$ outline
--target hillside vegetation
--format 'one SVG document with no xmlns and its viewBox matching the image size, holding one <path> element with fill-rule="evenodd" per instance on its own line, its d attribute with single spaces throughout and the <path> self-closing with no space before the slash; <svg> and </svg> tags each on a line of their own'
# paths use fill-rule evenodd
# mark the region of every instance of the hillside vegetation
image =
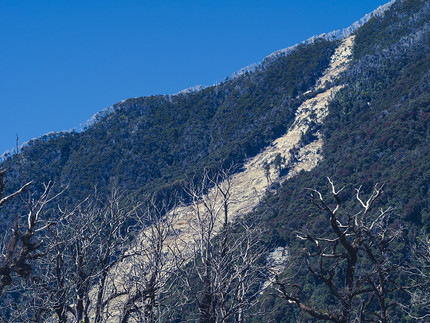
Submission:
<svg viewBox="0 0 430 323">
<path fill-rule="evenodd" d="M 326 321 L 345 322 L 345 315 L 316 317 L 282 294 L 282 282 L 262 291 L 261 286 L 270 277 L 267 256 L 271 250 L 287 250 L 288 259 L 276 277 L 281 282 L 292 278 L 300 287 L 300 304 L 308 304 L 327 313 L 339 313 L 340 307 L 335 289 L 308 268 L 311 251 L 320 252 L 312 235 L 328 237 L 326 242 L 333 242 L 334 220 L 330 226 L 320 200 L 315 196 L 333 196 L 328 204 L 339 205 L 342 216 L 360 214 L 361 207 L 355 188 L 366 197 L 376 190 L 375 209 L 392 207 L 389 217 L 371 237 L 375 237 L 386 229 L 396 232 L 396 238 L 381 241 L 384 261 L 375 266 L 372 257 L 360 256 L 353 261 L 357 277 L 376 268 L 398 268 L 389 272 L 389 283 L 403 287 L 381 292 L 382 304 L 390 304 L 384 312 L 388 317 L 372 318 L 381 322 L 424 322 L 430 313 L 428 305 L 409 308 L 414 295 L 427 303 L 426 292 L 430 288 L 428 270 L 430 255 L 413 251 L 430 240 L 430 3 L 425 0 L 398 0 L 382 15 L 373 18 L 354 32 L 353 54 L 346 70 L 324 87 L 314 88 L 342 41 L 319 39 L 312 43 L 300 45 L 291 52 L 270 56 L 255 69 L 210 87 L 187 93 L 129 99 L 114 105 L 109 113 L 100 114 L 92 125 L 81 132 L 51 134 L 30 142 L 17 154 L 4 161 L 0 168 L 6 169 L 4 197 L 31 181 L 35 200 L 44 201 L 43 183 L 53 182 L 52 194 L 68 187 L 53 204 L 47 205 L 47 221 L 42 228 L 52 248 L 38 247 L 51 258 L 37 263 L 35 243 L 27 250 L 26 257 L 20 264 L 26 271 L 19 276 L 29 279 L 34 259 L 33 274 L 51 274 L 49 283 L 38 282 L 45 294 L 16 285 L 1 306 L 8 309 L 0 313 L 5 319 L 28 307 L 21 320 L 47 317 L 64 322 L 69 305 L 81 302 L 81 314 L 85 313 L 83 296 L 95 298 L 96 288 L 107 288 L 108 268 L 122 268 L 116 264 L 129 256 L 126 249 L 142 241 L 159 251 L 150 268 L 158 268 L 159 260 L 169 268 L 160 266 L 160 285 L 144 285 L 141 290 L 160 288 L 157 298 L 145 299 L 137 287 L 126 286 L 130 292 L 124 304 L 124 320 L 136 312 L 156 320 L 156 306 L 170 309 L 161 320 L 180 322 L 191 320 L 218 322 L 223 314 L 227 321 L 268 322 Z M 337 88 L 328 105 L 328 113 L 323 122 L 311 114 L 308 126 L 291 153 L 291 163 L 300 148 L 322 139 L 322 155 L 317 166 L 271 186 L 256 208 L 233 225 L 226 220 L 231 196 L 223 185 L 233 183 L 224 172 L 234 165 L 240 173 L 251 159 L 272 145 L 290 129 L 303 102 L 312 102 L 330 88 Z M 216 202 L 208 201 L 205 214 L 225 214 L 225 219 L 209 219 L 213 231 L 204 231 L 205 220 L 196 225 L 202 238 L 194 242 L 207 246 L 173 269 L 172 261 L 159 245 L 169 240 L 165 237 L 159 240 L 147 232 L 168 230 L 176 225 L 163 217 L 177 200 L 189 204 L 198 219 L 203 194 L 214 190 Z M 22 199 L 16 198 L 2 206 L 0 217 L 5 251 L 9 246 L 6 242 L 19 215 L 27 212 Z M 341 270 L 346 261 L 323 273 L 337 282 L 348 281 L 346 270 Z M 360 296 L 353 309 L 368 303 L 366 310 L 378 312 L 380 306 L 372 297 Z M 45 299 L 48 294 L 55 307 L 39 313 L 29 305 Z M 89 241 L 101 241 L 81 258 L 77 257 L 83 244 Z M 65 289 L 56 290 L 64 281 L 54 275 L 62 270 L 73 283 Z M 332 249 L 334 258 L 354 253 L 355 245 L 339 256 L 340 237 Z M 131 278 L 137 280 L 153 272 L 140 263 L 141 267 Z M 283 176 L 291 170 L 279 155 L 277 168 Z M 208 289 L 216 288 L 229 290 L 218 299 L 209 293 Z M 412 294 L 407 287 L 418 283 L 424 294 Z M 252 276 L 242 276 L 244 263 L 253 268 Z M 216 311 L 210 304 L 221 307 L 219 318 L 207 318 Z M 340 189 L 339 195 L 328 183 L 327 177 Z M 122 192 L 121 198 L 111 192 L 113 186 Z M 16 309 L 4 304 L 12 300 L 17 304 Z M 215 263 L 220 266 L 212 272 L 208 264 Z M 111 254 L 103 249 L 106 244 L 113 247 Z M 222 272 L 225 281 L 218 281 L 217 272 Z M 224 312 L 227 308 L 233 309 L 230 317 Z M 85 309 L 94 316 L 97 309 Z M 258 254 L 250 260 L 243 255 Z M 95 202 L 84 198 L 95 195 Z M 111 295 L 119 290 L 109 287 Z M 251 280 L 245 291 L 245 279 Z M 231 285 L 231 290 L 225 286 L 227 279 Z M 39 232 L 32 228 L 31 237 Z M 144 303 L 147 310 L 139 312 Z M 220 173 L 226 176 L 218 182 Z"/>
<path fill-rule="evenodd" d="M 369 193 L 375 183 L 385 183 L 384 193 L 379 202 L 378 207 L 394 206 L 397 214 L 393 221 L 404 228 L 403 241 L 411 245 L 420 243 L 430 232 L 430 149 L 430 81 L 430 42 L 429 35 L 430 9 L 427 1 L 397 1 L 383 17 L 372 19 L 356 32 L 353 62 L 341 81 L 345 86 L 329 106 L 329 114 L 321 129 L 324 134 L 323 159 L 315 169 L 308 173 L 303 173 L 284 183 L 277 195 L 269 197 L 262 209 L 267 215 L 268 228 L 275 228 L 268 236 L 275 244 L 288 245 L 293 249 L 302 247 L 294 233 L 306 227 L 313 232 L 323 232 L 329 229 L 324 219 L 310 202 L 309 192 L 305 188 L 316 188 L 328 194 L 326 176 L 330 176 L 339 188 L 345 186 L 342 198 L 348 201 L 354 198 L 354 189 L 362 186 L 362 190 Z M 272 299 L 274 307 L 265 308 L 272 319 L 281 322 L 295 322 L 294 314 L 287 320 L 283 313 L 288 310 L 287 304 Z M 307 296 L 321 306 L 330 303 L 329 294 L 312 285 L 316 288 Z M 411 255 L 404 246 L 397 246 L 408 262 L 412 262 Z M 348 212 L 353 213 L 358 210 L 347 203 Z M 402 321 L 399 317 L 393 317 L 391 321 Z M 309 277 L 308 283 L 313 280 Z"/>
<path fill-rule="evenodd" d="M 310 89 L 328 65 L 337 42 L 321 40 L 311 45 L 302 45 L 289 55 L 283 55 L 263 62 L 255 71 L 196 92 L 166 96 L 154 96 L 127 100 L 114 106 L 113 112 L 99 119 L 90 127 L 81 133 L 68 133 L 49 135 L 31 142 L 23 148 L 20 157 L 20 166 L 25 177 L 40 183 L 54 180 L 61 185 L 70 184 L 69 196 L 82 199 L 95 185 L 101 190 L 105 189 L 111 178 L 116 178 L 128 191 L 143 190 L 147 192 L 169 187 L 189 179 L 205 167 L 217 167 L 243 163 L 245 158 L 255 155 L 259 150 L 284 133 L 292 121 L 295 110 L 303 100 L 300 95 Z M 3 167 L 17 170 L 16 157 L 4 162 Z"/>
</svg>

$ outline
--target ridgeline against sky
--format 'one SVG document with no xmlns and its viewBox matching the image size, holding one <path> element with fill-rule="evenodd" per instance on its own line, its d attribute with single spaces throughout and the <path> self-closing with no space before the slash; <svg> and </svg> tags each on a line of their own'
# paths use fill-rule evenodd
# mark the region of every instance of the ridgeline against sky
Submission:
<svg viewBox="0 0 430 323">
<path fill-rule="evenodd" d="M 90 3 L 83 1 L 1 1 L 0 6 L 0 37 L 3 49 L 0 53 L 1 68 L 0 79 L 0 98 L 2 115 L 0 154 L 15 146 L 15 136 L 19 135 L 21 143 L 51 131 L 59 131 L 77 128 L 94 114 L 104 108 L 126 98 L 157 94 L 172 94 L 197 84 L 210 85 L 250 64 L 261 61 L 264 57 L 277 50 L 294 45 L 314 35 L 328 32 L 348 26 L 387 1 L 383 0 L 347 1 L 341 0 L 321 1 L 223 1 L 211 2 L 171 1 L 95 1 Z"/>
</svg>

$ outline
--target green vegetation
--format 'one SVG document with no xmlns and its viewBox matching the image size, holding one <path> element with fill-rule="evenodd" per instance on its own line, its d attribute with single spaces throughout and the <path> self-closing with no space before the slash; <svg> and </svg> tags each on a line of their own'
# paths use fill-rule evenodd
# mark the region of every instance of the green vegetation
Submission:
<svg viewBox="0 0 430 323">
<path fill-rule="evenodd" d="M 344 198 L 350 200 L 355 188 L 361 187 L 364 192 L 370 192 L 374 184 L 383 182 L 386 188 L 377 206 L 382 207 L 392 206 L 396 208 L 396 215 L 393 220 L 394 225 L 404 227 L 403 238 L 406 245 L 418 243 L 430 232 L 429 218 L 430 214 L 430 94 L 430 56 L 429 27 L 422 27 L 428 20 L 429 6 L 420 1 L 400 1 L 382 18 L 374 19 L 358 30 L 355 48 L 355 61 L 341 80 L 346 85 L 331 103 L 329 114 L 321 129 L 324 134 L 323 160 L 312 172 L 302 174 L 284 183 L 277 195 L 268 197 L 261 209 L 267 214 L 267 226 L 274 229 L 267 239 L 276 245 L 287 245 L 294 250 L 301 250 L 302 246 L 295 236 L 295 232 L 308 230 L 320 233 L 328 232 L 323 216 L 315 216 L 315 208 L 309 202 L 309 192 L 304 188 L 317 188 L 327 195 L 325 177 L 330 176 L 339 187 L 345 186 Z M 308 298 L 318 300 L 321 308 L 330 303 L 329 295 L 314 278 L 303 272 L 308 278 Z M 403 38 L 394 35 L 389 39 L 385 36 L 393 27 L 392 22 L 399 28 L 405 25 L 411 15 L 417 22 Z M 277 321 L 278 308 L 293 308 L 278 299 L 270 299 L 266 307 L 267 317 Z M 395 247 L 411 263 L 410 247 L 400 244 Z M 404 7 L 413 11 L 405 14 Z M 398 317 L 396 323 L 405 320 Z"/>
<path fill-rule="evenodd" d="M 291 54 L 265 60 L 254 72 L 242 75 L 218 85 L 192 93 L 169 96 L 156 96 L 131 99 L 115 105 L 112 113 L 99 119 L 96 123 L 81 133 L 68 133 L 46 136 L 32 142 L 23 149 L 20 156 L 20 166 L 25 176 L 39 183 L 55 180 L 57 184 L 70 185 L 71 189 L 67 195 L 75 201 L 84 197 L 96 186 L 103 191 L 111 178 L 115 178 L 129 191 L 140 191 L 149 192 L 179 188 L 194 175 L 201 172 L 203 168 L 214 168 L 243 163 L 245 158 L 258 154 L 259 150 L 284 133 L 292 121 L 295 110 L 303 99 L 300 95 L 311 88 L 328 64 L 337 42 L 321 40 L 311 45 L 301 45 Z M 6 161 L 2 167 L 17 170 L 16 157 Z"/>
<path fill-rule="evenodd" d="M 289 54 L 269 58 L 253 71 L 200 91 L 169 96 L 156 96 L 132 99 L 114 105 L 112 113 L 99 117 L 96 123 L 81 133 L 72 132 L 45 136 L 29 143 L 19 155 L 8 159 L 0 167 L 8 169 L 6 182 L 11 193 L 22 186 L 24 181 L 34 180 L 36 185 L 53 180 L 59 189 L 68 184 L 71 188 L 62 195 L 66 203 L 75 204 L 92 192 L 95 186 L 102 195 L 114 177 L 121 189 L 137 198 L 144 193 L 157 193 L 169 196 L 173 192 L 180 192 L 186 183 L 206 169 L 214 170 L 236 164 L 242 165 L 245 159 L 255 155 L 290 126 L 296 109 L 310 94 L 304 95 L 314 84 L 328 64 L 337 42 L 319 40 L 313 44 L 300 46 Z M 354 189 L 360 187 L 363 194 L 369 194 L 376 183 L 385 183 L 384 191 L 374 207 L 395 207 L 389 225 L 403 233 L 392 245 L 393 262 L 413 263 L 412 246 L 422 244 L 430 232 L 430 4 L 423 0 L 398 0 L 382 17 L 374 18 L 357 31 L 352 64 L 337 82 L 345 86 L 330 103 L 328 116 L 322 126 L 313 125 L 302 137 L 302 143 L 315 140 L 315 132 L 320 131 L 324 135 L 323 159 L 313 171 L 301 173 L 282 184 L 274 194 L 268 194 L 251 219 L 257 214 L 263 218 L 267 229 L 262 240 L 265 247 L 288 246 L 293 259 L 303 265 L 305 258 L 302 242 L 297 239 L 297 232 L 309 231 L 327 237 L 330 231 L 324 214 L 318 213 L 310 202 L 308 188 L 319 189 L 324 196 L 329 194 L 325 177 L 330 176 L 338 187 L 346 186 L 340 195 L 348 214 L 359 210 L 353 201 Z M 259 307 L 251 309 L 249 322 L 273 321 L 278 322 L 314 321 L 281 298 L 265 294 Z M 324 284 L 299 265 L 294 272 L 303 284 L 303 302 L 310 301 L 322 310 L 335 308 L 336 302 Z M 9 228 L 13 218 L 7 215 L 19 210 L 13 202 L 1 211 L 3 228 Z M 394 322 L 408 322 L 406 314 L 398 310 L 389 310 L 390 320 Z M 394 300 L 408 302 L 408 295 L 396 293 L 390 295 Z M 276 161 L 279 172 L 283 171 L 283 161 L 280 155 Z M 396 274 L 392 278 L 401 284 L 405 277 Z M 367 267 L 366 259 L 360 258 L 357 266 Z M 188 311 L 196 311 L 196 305 L 189 303 Z M 342 280 L 344 274 L 340 269 L 335 276 Z M 178 313 L 177 317 L 192 317 L 185 313 Z"/>
</svg>

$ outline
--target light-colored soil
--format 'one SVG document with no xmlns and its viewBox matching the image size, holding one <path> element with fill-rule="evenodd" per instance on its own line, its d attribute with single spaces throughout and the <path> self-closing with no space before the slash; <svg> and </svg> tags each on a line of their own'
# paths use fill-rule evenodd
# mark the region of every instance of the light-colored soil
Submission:
<svg viewBox="0 0 430 323">
<path fill-rule="evenodd" d="M 264 165 L 272 163 L 278 153 L 282 155 L 287 161 L 290 160 L 290 150 L 296 147 L 300 149 L 297 157 L 298 161 L 292 164 L 288 165 L 291 169 L 286 177 L 282 178 L 279 177 L 274 167 L 270 168 L 270 178 L 272 182 L 280 182 L 290 177 L 295 175 L 302 170 L 309 171 L 314 168 L 321 159 L 321 151 L 323 143 L 320 133 L 316 133 L 319 139 L 303 147 L 299 147 L 301 136 L 308 130 L 310 121 L 317 123 L 322 123 L 328 112 L 328 103 L 343 86 L 334 86 L 329 88 L 324 92 L 319 94 L 315 97 L 306 101 L 297 109 L 294 122 L 285 135 L 277 139 L 268 147 L 256 156 L 250 159 L 245 165 L 243 172 L 234 175 L 232 182 L 232 186 L 234 189 L 235 202 L 231 208 L 232 218 L 249 213 L 259 202 L 264 195 L 270 184 L 265 175 Z M 332 82 L 339 74 L 345 70 L 351 56 L 354 37 L 353 35 L 343 41 L 341 45 L 337 48 L 333 56 L 329 67 L 318 81 L 314 90 L 319 90 L 328 82 Z"/>
<path fill-rule="evenodd" d="M 330 66 L 318 81 L 313 91 L 322 89 L 327 86 L 325 91 L 306 101 L 297 109 L 294 122 L 285 135 L 277 139 L 268 147 L 245 163 L 243 171 L 235 174 L 231 179 L 232 195 L 229 211 L 230 221 L 251 212 L 259 203 L 272 183 L 280 183 L 302 171 L 311 171 L 322 158 L 321 153 L 323 142 L 320 134 L 316 133 L 318 139 L 304 146 L 299 146 L 301 137 L 308 129 L 311 120 L 318 124 L 322 123 L 328 112 L 328 103 L 342 87 L 330 85 L 346 68 L 351 57 L 354 35 L 343 40 L 332 56 Z M 173 246 L 184 254 L 189 253 L 199 241 L 195 208 L 197 207 L 203 210 L 203 201 L 200 205 L 177 207 L 169 216 L 172 220 L 172 224 L 177 234 L 167 239 L 169 247 Z M 133 272 L 136 263 L 143 264 L 145 258 L 130 258 L 111 270 L 111 289 L 121 290 L 126 281 L 133 276 Z M 263 166 L 273 162 L 277 154 L 281 154 L 288 162 L 290 158 L 290 151 L 293 147 L 298 149 L 297 159 L 287 165 L 290 170 L 287 176 L 280 177 L 273 166 L 270 170 L 270 181 Z M 123 299 L 119 298 L 109 311 L 113 316 L 109 321 L 115 322 L 119 318 L 114 316 L 115 308 L 121 307 Z M 214 210 L 220 215 L 215 227 L 221 228 L 222 218 L 222 204 L 214 204 Z M 210 201 L 214 199 L 216 192 L 212 189 L 202 200 Z M 169 265 L 169 251 L 166 247 L 166 269 Z M 279 261 L 275 262 L 276 270 L 280 267 Z"/>
</svg>

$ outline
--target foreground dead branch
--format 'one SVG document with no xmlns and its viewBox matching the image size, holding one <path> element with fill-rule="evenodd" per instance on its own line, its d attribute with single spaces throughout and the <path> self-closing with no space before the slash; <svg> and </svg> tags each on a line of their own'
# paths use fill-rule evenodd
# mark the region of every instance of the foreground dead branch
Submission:
<svg viewBox="0 0 430 323">
<path fill-rule="evenodd" d="M 262 269 L 258 262 L 262 254 L 262 249 L 258 242 L 261 237 L 261 227 L 248 225 L 243 221 L 232 223 L 230 218 L 229 207 L 234 201 L 234 188 L 231 183 L 231 178 L 229 172 L 222 172 L 212 176 L 206 172 L 201 181 L 197 184 L 190 186 L 187 191 L 191 200 L 192 216 L 189 223 L 193 230 L 192 240 L 189 244 L 191 249 L 188 265 L 178 268 L 182 282 L 188 295 L 191 295 L 191 303 L 195 302 L 198 310 L 198 319 L 202 322 L 243 322 L 246 310 L 256 299 L 261 278 Z"/>
<path fill-rule="evenodd" d="M 46 230 L 51 226 L 57 224 L 56 220 L 49 220 L 44 217 L 44 211 L 47 205 L 58 197 L 62 192 L 55 194 L 53 192 L 53 183 L 44 184 L 44 189 L 41 195 L 37 197 L 29 191 L 30 186 L 32 182 L 26 183 L 19 189 L 3 198 L 5 186 L 5 170 L 0 170 L 0 208 L 20 195 L 22 203 L 28 211 L 24 216 L 17 215 L 11 215 L 13 218 L 13 227 L 5 233 L 1 247 L 2 251 L 0 261 L 0 298 L 6 287 L 12 284 L 13 279 L 17 276 L 28 279 L 33 271 L 32 262 L 46 255 L 39 250 L 43 244 L 42 232 Z M 21 196 L 26 190 L 28 194 L 26 199 Z"/>
<path fill-rule="evenodd" d="M 393 292 L 402 288 L 395 283 L 396 271 L 400 267 L 391 261 L 392 251 L 391 245 L 401 235 L 401 229 L 392 225 L 393 208 L 387 208 L 374 212 L 375 203 L 382 193 L 383 185 L 376 184 L 367 199 L 362 199 L 361 188 L 356 189 L 355 198 L 360 210 L 354 213 L 347 212 L 341 208 L 341 200 L 339 193 L 344 189 L 336 190 L 334 183 L 328 178 L 331 195 L 335 203 L 328 203 L 320 191 L 310 189 L 312 202 L 317 208 L 326 214 L 329 228 L 327 235 L 319 236 L 309 232 L 298 233 L 297 237 L 305 242 L 307 251 L 306 264 L 309 273 L 324 285 L 330 296 L 336 300 L 336 305 L 325 310 L 314 305 L 302 296 L 303 284 L 290 280 L 277 278 L 275 285 L 279 295 L 311 316 L 318 319 L 341 323 L 355 321 L 359 322 L 366 321 L 388 322 L 389 310 L 396 304 L 389 299 Z"/>
</svg>

